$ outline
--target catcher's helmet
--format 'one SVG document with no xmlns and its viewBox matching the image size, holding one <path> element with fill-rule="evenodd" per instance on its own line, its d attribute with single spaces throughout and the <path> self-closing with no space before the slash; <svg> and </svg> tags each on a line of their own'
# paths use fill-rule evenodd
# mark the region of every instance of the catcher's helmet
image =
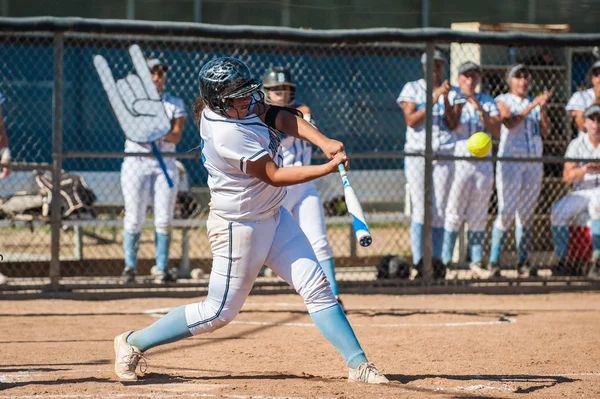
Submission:
<svg viewBox="0 0 600 399">
<path fill-rule="evenodd" d="M 261 83 L 258 79 L 253 79 L 249 69 L 242 61 L 231 57 L 221 57 L 213 60 L 204 65 L 201 69 L 199 75 L 199 81 L 200 95 L 204 103 L 212 110 L 225 116 L 228 110 L 233 109 L 232 98 L 239 98 L 249 96 L 261 88 Z"/>
<path fill-rule="evenodd" d="M 274 68 L 267 70 L 265 74 L 262 78 L 263 87 L 266 103 L 272 103 L 272 100 L 270 96 L 270 91 L 276 87 L 286 87 L 286 91 L 289 91 L 289 103 L 293 102 L 295 98 L 296 86 L 288 69 L 281 67 L 274 67 Z"/>
</svg>

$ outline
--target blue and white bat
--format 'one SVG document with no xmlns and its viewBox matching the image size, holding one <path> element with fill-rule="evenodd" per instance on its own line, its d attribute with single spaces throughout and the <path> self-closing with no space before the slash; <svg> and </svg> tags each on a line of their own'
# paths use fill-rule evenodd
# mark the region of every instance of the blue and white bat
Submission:
<svg viewBox="0 0 600 399">
<path fill-rule="evenodd" d="M 364 247 L 370 246 L 372 242 L 372 237 L 363 212 L 362 207 L 348 179 L 344 164 L 339 164 L 338 168 L 344 187 L 344 192 L 345 200 L 348 211 L 352 216 L 352 223 L 356 237 L 360 245 Z"/>
</svg>

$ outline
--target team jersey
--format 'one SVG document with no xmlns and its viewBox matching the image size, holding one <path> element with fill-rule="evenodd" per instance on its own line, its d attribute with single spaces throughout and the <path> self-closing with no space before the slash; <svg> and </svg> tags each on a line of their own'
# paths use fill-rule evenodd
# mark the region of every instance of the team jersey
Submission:
<svg viewBox="0 0 600 399">
<path fill-rule="evenodd" d="M 311 164 L 312 148 L 312 144 L 304 140 L 300 139 L 282 133 L 281 138 L 281 154 L 283 158 L 283 167 L 296 166 L 306 166 Z M 309 113 L 303 116 L 305 120 L 314 126 L 314 121 Z M 296 108 L 303 104 L 298 103 L 291 105 Z"/>
<path fill-rule="evenodd" d="M 483 120 L 480 116 L 479 113 L 471 103 L 467 101 L 463 94 L 457 91 L 451 92 L 450 103 L 452 104 L 464 101 L 459 125 L 454 131 L 456 135 L 456 142 L 454 152 L 455 156 L 471 156 L 467 144 L 468 138 L 474 134 L 481 131 L 485 131 Z M 493 97 L 482 93 L 476 93 L 475 97 L 485 111 L 491 116 L 495 116 L 499 115 L 499 110 Z"/>
<path fill-rule="evenodd" d="M 570 142 L 565 155 L 566 158 L 574 158 L 593 159 L 597 162 L 600 162 L 600 147 L 594 148 L 587 134 L 578 137 Z M 573 191 L 600 187 L 600 173 L 586 173 L 583 179 L 573 183 Z M 585 162 L 579 162 L 577 167 L 581 167 L 587 163 Z"/>
<path fill-rule="evenodd" d="M 1 91 L 0 94 L 0 105 L 4 103 L 6 100 L 6 99 L 2 93 Z"/>
<path fill-rule="evenodd" d="M 256 160 L 269 155 L 280 167 L 283 159 L 279 154 L 280 146 L 280 133 L 264 124 L 257 116 L 252 115 L 244 119 L 225 118 L 209 109 L 204 109 L 200 125 L 202 156 L 202 161 L 209 174 L 208 183 L 211 193 L 210 210 L 225 219 L 237 221 L 248 220 L 259 220 L 272 216 L 280 207 L 286 195 L 286 189 L 282 187 L 274 187 L 246 173 L 247 162 Z"/>
<path fill-rule="evenodd" d="M 567 111 L 579 111 L 584 112 L 595 100 L 595 95 L 594 90 L 595 89 L 591 88 L 583 91 L 578 91 L 573 94 L 565 107 Z M 586 133 L 580 130 L 579 130 L 579 135 Z"/>
<path fill-rule="evenodd" d="M 168 118 L 172 121 L 177 118 L 188 116 L 183 100 L 167 93 L 162 93 L 162 100 Z M 151 143 L 137 143 L 127 139 L 125 143 L 125 152 L 152 152 Z M 162 139 L 156 142 L 158 148 L 160 152 L 175 152 L 176 148 L 176 144 L 168 142 Z"/>
<path fill-rule="evenodd" d="M 498 153 L 499 156 L 533 157 L 541 156 L 543 152 L 542 138 L 540 132 L 541 108 L 538 106 L 533 109 L 521 123 L 511 129 L 502 124 L 501 129 L 501 135 Z M 505 93 L 495 98 L 497 102 L 502 102 L 508 106 L 512 115 L 518 114 L 530 105 L 534 98 L 530 96 L 523 98 L 510 93 Z"/>
<path fill-rule="evenodd" d="M 455 142 L 455 134 L 447 125 L 444 112 L 444 99 L 441 95 L 432 110 L 433 117 L 432 138 L 432 145 L 434 152 L 439 150 L 446 151 L 453 150 Z M 404 102 L 411 102 L 416 104 L 416 110 L 422 110 L 426 105 L 426 83 L 424 79 L 419 80 L 406 83 L 396 101 L 400 105 Z M 410 152 L 422 152 L 425 148 L 425 119 L 417 127 L 413 128 L 407 125 L 406 136 L 405 151 Z M 451 90 L 457 91 L 456 87 Z"/>
</svg>

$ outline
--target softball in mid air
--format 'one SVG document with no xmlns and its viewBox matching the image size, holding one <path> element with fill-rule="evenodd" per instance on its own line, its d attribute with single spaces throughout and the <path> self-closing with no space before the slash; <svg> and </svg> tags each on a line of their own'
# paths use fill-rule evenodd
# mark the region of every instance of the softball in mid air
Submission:
<svg viewBox="0 0 600 399">
<path fill-rule="evenodd" d="M 469 152 L 473 155 L 477 157 L 483 157 L 489 154 L 492 146 L 492 142 L 490 137 L 486 133 L 482 132 L 477 132 L 471 136 L 468 140 L 467 145 Z"/>
</svg>

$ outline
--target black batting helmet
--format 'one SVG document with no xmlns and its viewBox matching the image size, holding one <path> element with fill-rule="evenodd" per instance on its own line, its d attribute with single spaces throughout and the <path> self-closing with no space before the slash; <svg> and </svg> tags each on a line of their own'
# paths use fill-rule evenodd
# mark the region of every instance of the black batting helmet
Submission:
<svg viewBox="0 0 600 399">
<path fill-rule="evenodd" d="M 212 110 L 220 114 L 225 115 L 229 110 L 233 108 L 232 99 L 244 97 L 248 96 L 259 90 L 261 86 L 261 82 L 253 78 L 249 69 L 243 62 L 235 58 L 229 57 L 221 57 L 213 60 L 204 65 L 201 69 L 199 75 L 199 81 L 200 95 L 204 103 Z"/>
<path fill-rule="evenodd" d="M 285 86 L 290 93 L 289 103 L 291 103 L 295 100 L 296 85 L 289 70 L 283 67 L 274 67 L 266 71 L 266 72 L 262 78 L 263 87 L 263 91 L 265 95 L 265 99 L 267 103 L 272 103 L 272 99 L 270 97 L 270 92 L 273 88 Z"/>
</svg>

